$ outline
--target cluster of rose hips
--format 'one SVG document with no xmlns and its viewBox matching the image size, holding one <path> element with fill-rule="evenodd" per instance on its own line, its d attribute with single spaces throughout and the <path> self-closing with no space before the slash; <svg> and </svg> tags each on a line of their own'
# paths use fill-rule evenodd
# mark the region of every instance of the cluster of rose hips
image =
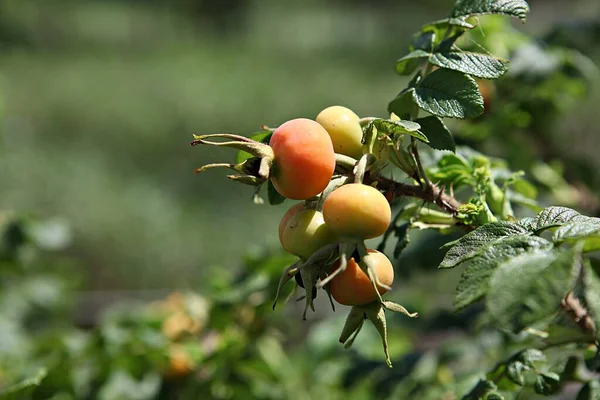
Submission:
<svg viewBox="0 0 600 400">
<path fill-rule="evenodd" d="M 238 173 L 228 178 L 259 187 L 268 181 L 280 195 L 288 199 L 304 201 L 292 206 L 284 215 L 279 225 L 279 238 L 284 249 L 300 259 L 283 273 L 278 290 L 293 277 L 306 292 L 305 319 L 308 308 L 314 309 L 313 302 L 317 289 L 324 289 L 331 298 L 341 305 L 353 306 L 339 341 L 350 346 L 366 319 L 372 322 L 381 334 L 388 364 L 387 337 L 384 309 L 400 312 L 412 316 L 402 306 L 382 299 L 381 295 L 390 289 L 394 276 L 392 264 L 384 254 L 366 247 L 364 241 L 384 235 L 391 222 L 391 210 L 388 200 L 376 187 L 362 183 L 368 161 L 374 157 L 363 143 L 363 129 L 360 118 L 347 107 L 333 106 L 323 110 L 315 120 L 300 118 L 288 121 L 273 130 L 267 143 L 232 134 L 216 134 L 196 136 L 191 145 L 203 144 L 232 147 L 248 153 L 249 157 L 236 164 L 212 164 L 199 168 L 198 172 L 214 167 L 228 167 Z M 230 139 L 226 141 L 214 141 L 219 138 Z"/>
</svg>

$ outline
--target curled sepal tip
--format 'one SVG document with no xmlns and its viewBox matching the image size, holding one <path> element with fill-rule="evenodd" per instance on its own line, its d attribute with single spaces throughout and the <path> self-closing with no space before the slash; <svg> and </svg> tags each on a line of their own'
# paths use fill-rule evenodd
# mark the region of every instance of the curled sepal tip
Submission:
<svg viewBox="0 0 600 400">
<path fill-rule="evenodd" d="M 254 175 L 258 179 L 266 180 L 269 177 L 270 169 L 274 159 L 274 153 L 271 147 L 268 145 L 240 135 L 224 133 L 217 133 L 219 134 L 194 135 L 194 140 L 189 144 L 192 146 L 203 145 L 207 145 L 223 147 L 229 147 L 244 151 L 255 157 L 255 160 L 250 159 L 238 164 L 217 163 L 211 164 L 201 167 L 196 170 L 197 174 L 211 168 L 223 167 L 232 169 L 245 175 Z M 227 141 L 217 141 L 214 139 L 230 139 Z M 238 181 L 245 183 L 242 179 Z"/>
<path fill-rule="evenodd" d="M 383 301 L 382 304 L 384 308 L 388 310 L 393 312 L 397 312 L 408 316 L 412 318 L 415 318 L 419 316 L 418 312 L 411 313 L 404 307 L 403 306 L 398 304 L 391 301 Z"/>
</svg>

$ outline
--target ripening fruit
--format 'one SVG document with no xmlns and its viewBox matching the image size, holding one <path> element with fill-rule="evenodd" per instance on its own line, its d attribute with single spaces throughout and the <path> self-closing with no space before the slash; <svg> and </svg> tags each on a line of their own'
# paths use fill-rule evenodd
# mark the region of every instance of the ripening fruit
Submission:
<svg viewBox="0 0 600 400">
<path fill-rule="evenodd" d="M 316 118 L 316 121 L 326 129 L 330 136 L 336 153 L 346 155 L 357 159 L 362 156 L 362 142 L 363 132 L 359 122 L 359 116 L 348 108 L 341 106 L 331 106 L 321 111 Z"/>
<path fill-rule="evenodd" d="M 338 274 L 330 283 L 330 289 L 332 297 L 340 304 L 349 306 L 364 305 L 372 302 L 377 299 L 377 295 L 373 286 L 367 275 L 362 270 L 356 261 L 353 258 L 348 261 L 346 269 Z M 378 279 L 382 284 L 389 286 L 393 283 L 394 275 L 394 271 L 391 263 L 385 255 L 375 250 L 368 250 Z M 378 290 L 380 294 L 384 294 L 388 290 L 378 285 Z M 334 264 L 332 272 L 340 266 L 339 260 Z"/>
<path fill-rule="evenodd" d="M 336 242 L 337 238 L 334 232 L 326 225 L 321 212 L 314 210 L 303 210 L 293 215 L 287 223 L 284 229 L 282 239 L 282 246 L 290 253 L 298 256 L 304 259 L 308 259 L 311 255 L 322 247 Z"/>
<path fill-rule="evenodd" d="M 304 203 L 298 203 L 287 210 L 280 221 L 279 226 L 279 240 L 282 245 L 286 250 L 283 239 L 283 235 L 287 224 L 292 217 L 296 214 L 304 209 Z"/>
<path fill-rule="evenodd" d="M 318 123 L 310 119 L 301 118 L 288 121 L 277 128 L 271 137 L 269 145 L 273 149 L 274 159 L 270 177 L 275 189 L 283 196 L 290 199 L 303 200 L 313 197 L 322 192 L 327 187 L 335 168 L 335 154 L 331 140 L 326 130 Z"/>
<path fill-rule="evenodd" d="M 375 188 L 363 184 L 353 183 L 342 186 L 331 193 L 324 202 L 323 213 L 325 221 L 339 237 L 348 237 L 362 239 L 368 239 L 378 237 L 385 233 L 391 221 L 391 208 L 385 196 Z"/>
</svg>

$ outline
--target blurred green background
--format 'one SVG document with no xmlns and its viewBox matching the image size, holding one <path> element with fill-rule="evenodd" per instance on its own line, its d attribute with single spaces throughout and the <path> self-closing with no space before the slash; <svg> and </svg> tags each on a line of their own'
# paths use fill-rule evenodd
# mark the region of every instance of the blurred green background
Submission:
<svg viewBox="0 0 600 400">
<path fill-rule="evenodd" d="M 0 208 L 32 212 L 39 217 L 63 219 L 71 225 L 74 242 L 67 252 L 81 262 L 88 289 L 137 289 L 198 287 L 214 268 L 232 269 L 247 250 L 278 245 L 276 226 L 287 204 L 276 208 L 251 204 L 252 188 L 226 181 L 224 170 L 195 175 L 192 170 L 203 164 L 233 157 L 230 151 L 188 147 L 192 133 L 227 132 L 250 134 L 262 124 L 276 125 L 292 117 L 314 117 L 322 108 L 334 104 L 345 104 L 361 115 L 385 116 L 386 104 L 405 84 L 393 71 L 394 61 L 404 53 L 411 34 L 427 21 L 445 16 L 451 5 L 450 1 L 233 0 L 175 1 L 58 1 L 4 0 L 0 2 L 0 86 L 3 96 L 3 126 L 1 140 Z M 587 0 L 531 1 L 532 12 L 526 25 L 513 22 L 527 32 L 544 32 L 555 21 L 599 16 L 600 2 Z M 571 135 L 588 138 L 584 145 L 578 146 L 565 139 L 565 150 L 592 157 L 598 145 L 595 115 L 600 97 L 597 87 L 588 102 L 582 104 L 563 122 Z"/>
</svg>

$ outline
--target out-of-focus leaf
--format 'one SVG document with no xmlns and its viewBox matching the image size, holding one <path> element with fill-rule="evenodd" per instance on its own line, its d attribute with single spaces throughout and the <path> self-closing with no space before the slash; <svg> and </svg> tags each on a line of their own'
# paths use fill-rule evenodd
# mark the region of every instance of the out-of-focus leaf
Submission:
<svg viewBox="0 0 600 400">
<path fill-rule="evenodd" d="M 535 392 L 542 395 L 547 396 L 558 393 L 559 390 L 561 389 L 560 378 L 558 374 L 551 372 L 546 373 L 542 373 L 537 376 L 535 381 L 534 388 Z"/>
<path fill-rule="evenodd" d="M 575 400 L 596 400 L 600 398 L 600 380 L 591 380 L 584 385 L 579 392 Z"/>
<path fill-rule="evenodd" d="M 500 264 L 495 271 L 490 283 L 486 304 L 488 311 L 495 322 L 502 328 L 517 332 L 537 322 L 550 316 L 559 310 L 562 298 L 573 288 L 579 271 L 580 261 L 580 254 L 577 248 L 562 252 L 523 254 Z"/>
<path fill-rule="evenodd" d="M 44 367 L 38 371 L 36 375 L 30 378 L 28 378 L 7 388 L 0 392 L 0 400 L 23 400 L 28 398 L 36 387 L 40 385 L 42 381 L 47 375 L 47 371 Z"/>
<path fill-rule="evenodd" d="M 112 400 L 116 399 L 129 400 L 150 400 L 156 398 L 160 388 L 161 379 L 159 375 L 154 373 L 148 373 L 142 380 L 138 381 L 124 371 L 116 371 L 111 374 L 106 382 L 99 392 L 98 398 L 101 400 Z"/>
<path fill-rule="evenodd" d="M 498 390 L 497 386 L 491 381 L 482 379 L 477 384 L 470 392 L 462 397 L 462 400 L 505 400 Z"/>
<path fill-rule="evenodd" d="M 583 282 L 585 291 L 584 294 L 588 310 L 596 327 L 597 338 L 600 340 L 600 278 L 591 266 L 585 265 L 584 269 Z"/>
</svg>

